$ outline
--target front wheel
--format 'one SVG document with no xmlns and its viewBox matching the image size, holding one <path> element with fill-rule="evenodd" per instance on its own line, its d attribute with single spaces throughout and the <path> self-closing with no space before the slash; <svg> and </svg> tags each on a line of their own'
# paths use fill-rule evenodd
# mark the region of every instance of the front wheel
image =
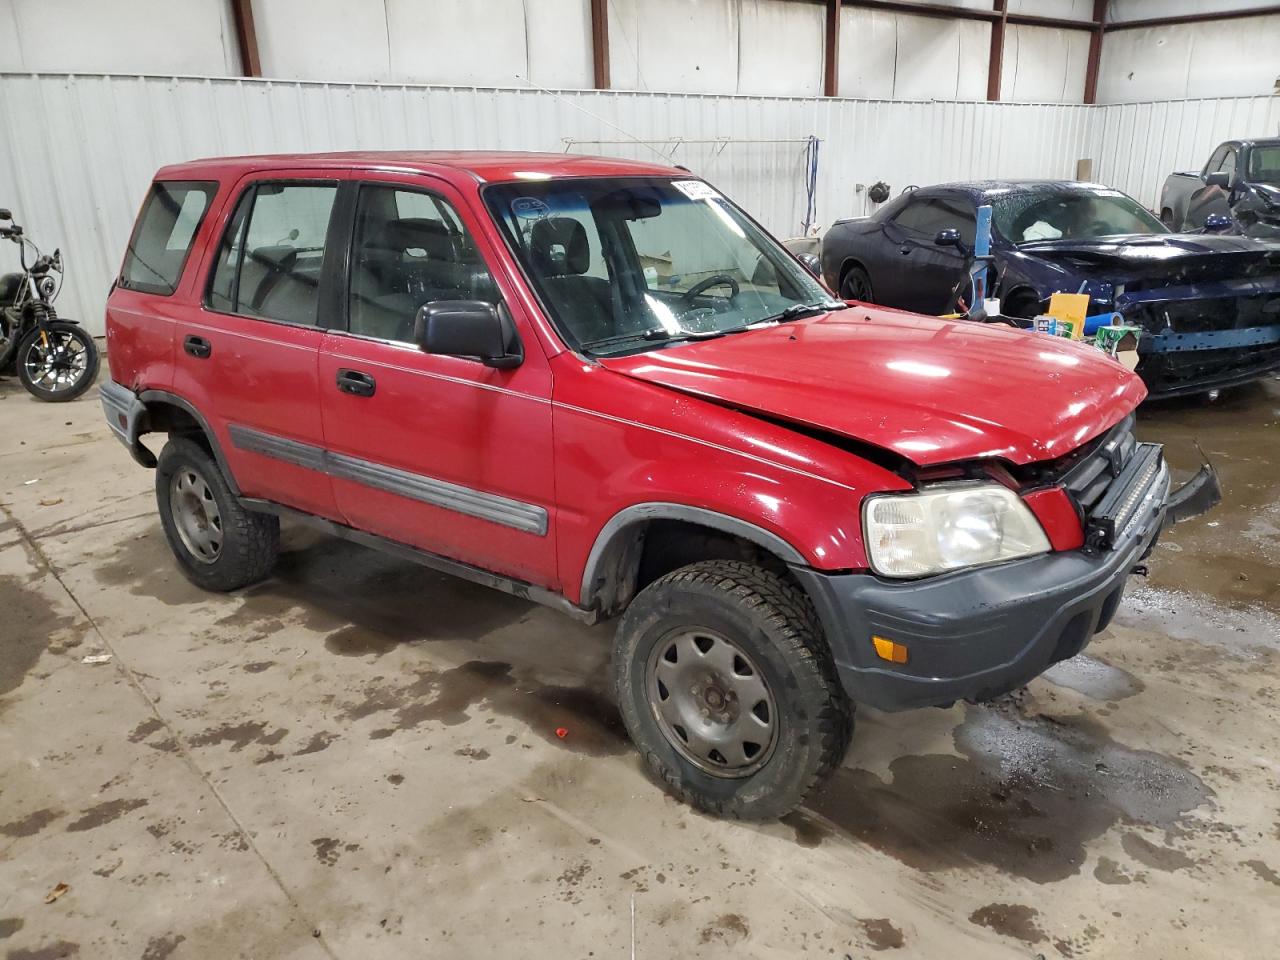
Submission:
<svg viewBox="0 0 1280 960">
<path fill-rule="evenodd" d="M 842 299 L 869 303 L 873 303 L 874 293 L 869 275 L 866 270 L 859 266 L 854 265 L 849 267 L 841 279 L 839 293 Z"/>
<path fill-rule="evenodd" d="M 774 573 L 743 561 L 703 561 L 679 569 L 650 584 L 633 601 L 622 618 L 615 641 L 614 667 L 620 711 L 628 730 L 654 776 L 681 800 L 714 815 L 753 819 L 775 819 L 796 807 L 842 760 L 852 729 L 852 708 L 838 682 L 814 611 L 803 591 Z"/>
<path fill-rule="evenodd" d="M 38 399 L 49 402 L 67 402 L 80 396 L 94 383 L 99 367 L 99 355 L 93 337 L 76 324 L 64 321 L 53 321 L 33 328 L 19 342 L 16 355 L 18 375 L 24 387 Z"/>
</svg>

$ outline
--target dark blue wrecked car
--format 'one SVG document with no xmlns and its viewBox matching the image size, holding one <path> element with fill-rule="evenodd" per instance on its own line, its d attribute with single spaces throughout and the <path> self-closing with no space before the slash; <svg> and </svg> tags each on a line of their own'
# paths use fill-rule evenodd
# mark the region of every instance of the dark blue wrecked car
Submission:
<svg viewBox="0 0 1280 960">
<path fill-rule="evenodd" d="M 1129 196 L 1099 184 L 1047 181 L 990 181 L 939 185 L 905 192 L 867 218 L 836 222 L 822 240 L 821 268 L 825 281 L 843 297 L 935 315 L 952 310 L 968 292 L 967 274 L 978 206 L 992 205 L 992 266 L 988 288 L 1002 300 L 1002 315 L 1027 321 L 1046 307 L 1054 292 L 1086 292 L 1092 301 L 1089 313 L 1120 312 L 1126 322 L 1143 328 L 1138 370 L 1153 397 L 1175 396 L 1239 384 L 1280 371 L 1280 245 L 1235 235 L 1174 233 Z M 940 231 L 959 230 L 961 245 L 938 241 Z"/>
</svg>

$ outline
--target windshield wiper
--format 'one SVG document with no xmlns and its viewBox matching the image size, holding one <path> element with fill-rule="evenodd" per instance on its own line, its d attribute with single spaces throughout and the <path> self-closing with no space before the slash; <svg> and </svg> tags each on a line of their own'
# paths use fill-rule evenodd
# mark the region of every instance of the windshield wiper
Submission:
<svg viewBox="0 0 1280 960">
<path fill-rule="evenodd" d="M 656 327 L 647 330 L 613 336 L 585 342 L 580 345 L 586 349 L 615 345 L 632 342 L 653 341 L 665 342 L 709 339 L 723 335 L 726 331 L 718 330 L 702 333 L 684 330 L 671 331 L 664 327 Z"/>
<path fill-rule="evenodd" d="M 847 308 L 847 304 L 841 301 L 823 301 L 818 303 L 808 304 L 793 304 L 776 314 L 762 318 L 751 323 L 748 328 L 771 323 L 784 322 L 821 313 Z"/>
</svg>

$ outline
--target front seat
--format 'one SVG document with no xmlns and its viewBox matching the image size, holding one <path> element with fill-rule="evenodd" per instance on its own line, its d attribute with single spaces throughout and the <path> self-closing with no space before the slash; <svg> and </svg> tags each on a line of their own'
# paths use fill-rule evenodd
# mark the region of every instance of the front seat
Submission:
<svg viewBox="0 0 1280 960">
<path fill-rule="evenodd" d="M 613 313 L 610 283 L 606 279 L 586 275 L 591 266 L 588 236 L 582 223 L 569 217 L 552 217 L 535 222 L 530 235 L 530 254 L 533 268 L 554 311 L 579 342 L 585 342 L 609 336 L 617 332 Z"/>
</svg>

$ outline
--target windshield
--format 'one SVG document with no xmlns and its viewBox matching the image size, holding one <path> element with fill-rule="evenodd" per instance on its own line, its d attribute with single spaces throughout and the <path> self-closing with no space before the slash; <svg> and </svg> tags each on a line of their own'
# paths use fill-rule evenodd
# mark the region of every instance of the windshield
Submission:
<svg viewBox="0 0 1280 960">
<path fill-rule="evenodd" d="M 1000 234 L 1015 243 L 1063 239 L 1093 239 L 1110 236 L 1140 234 L 1164 234 L 1170 232 L 1161 222 L 1132 199 L 1117 191 L 1073 191 L 1043 192 L 1013 194 L 996 199 L 993 204 L 993 221 Z"/>
<path fill-rule="evenodd" d="M 1280 145 L 1253 146 L 1250 152 L 1247 181 L 1280 185 Z"/>
<path fill-rule="evenodd" d="M 779 322 L 840 307 L 816 280 L 734 206 L 703 181 L 642 178 L 590 178 L 511 183 L 486 187 L 482 196 L 559 329 L 574 346 L 591 353 L 613 354 L 653 348 L 661 343 L 723 335 L 766 322 Z"/>
</svg>

